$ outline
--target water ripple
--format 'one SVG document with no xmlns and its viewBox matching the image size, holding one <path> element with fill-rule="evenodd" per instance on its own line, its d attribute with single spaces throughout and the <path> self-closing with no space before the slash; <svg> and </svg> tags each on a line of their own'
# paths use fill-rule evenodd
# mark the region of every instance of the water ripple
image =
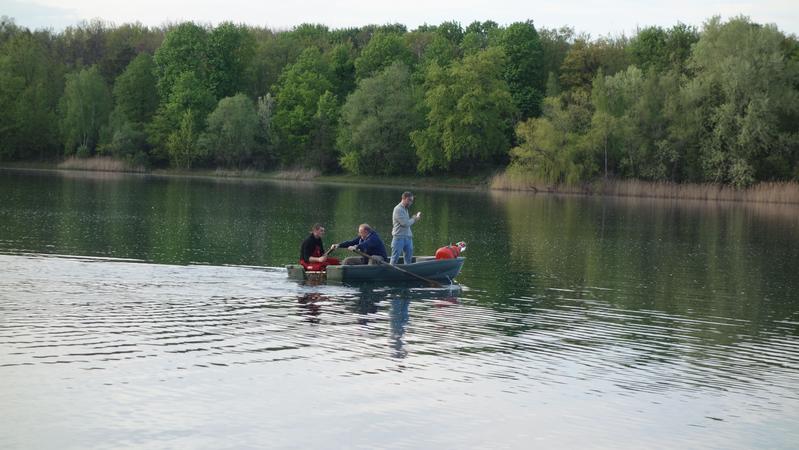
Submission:
<svg viewBox="0 0 799 450">
<path fill-rule="evenodd" d="M 797 404 L 796 378 L 799 373 L 799 344 L 796 321 L 786 320 L 754 333 L 752 322 L 715 315 L 687 316 L 656 309 L 627 309 L 607 301 L 608 289 L 586 288 L 576 298 L 574 289 L 541 288 L 530 295 L 499 299 L 486 292 L 465 287 L 452 289 L 310 286 L 289 282 L 282 271 L 249 267 L 163 266 L 134 262 L 29 255 L 0 257 L 6 268 L 0 293 L 0 372 L 12 385 L 36 374 L 52 373 L 67 390 L 76 389 L 75 379 L 107 387 L 132 386 L 139 390 L 116 395 L 169 396 L 171 392 L 157 387 L 187 377 L 202 380 L 196 389 L 213 389 L 217 379 L 240 372 L 251 381 L 269 373 L 269 380 L 321 378 L 356 399 L 360 391 L 346 387 L 349 382 L 361 388 L 385 382 L 408 389 L 434 386 L 466 393 L 476 386 L 492 385 L 492 392 L 469 393 L 478 401 L 504 396 L 551 401 L 553 394 L 603 399 L 609 408 L 647 397 L 647 405 L 637 404 L 640 409 L 668 402 L 709 404 L 728 397 L 728 402 L 701 417 L 710 421 L 734 421 L 743 414 L 765 417 L 782 414 Z M 401 398 L 387 398 L 373 406 L 375 414 L 415 414 L 423 406 L 404 404 Z M 17 395 L 5 390 L 0 397 L 10 401 Z"/>
</svg>

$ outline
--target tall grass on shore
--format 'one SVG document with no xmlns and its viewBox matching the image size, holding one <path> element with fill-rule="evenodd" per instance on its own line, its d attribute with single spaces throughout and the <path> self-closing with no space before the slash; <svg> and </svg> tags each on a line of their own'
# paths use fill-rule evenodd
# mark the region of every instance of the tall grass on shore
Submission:
<svg viewBox="0 0 799 450">
<path fill-rule="evenodd" d="M 254 169 L 248 168 L 241 170 L 235 170 L 220 168 L 218 168 L 213 171 L 213 176 L 217 177 L 226 178 L 257 178 L 263 175 Z"/>
<path fill-rule="evenodd" d="M 745 189 L 737 189 L 727 185 L 713 183 L 699 184 L 684 184 L 640 181 L 636 180 L 626 180 L 624 181 L 607 181 L 599 184 L 600 193 L 605 195 L 667 198 L 719 201 L 757 202 L 768 203 L 799 203 L 799 183 L 791 182 L 764 182 Z"/>
<path fill-rule="evenodd" d="M 284 180 L 309 181 L 313 180 L 321 175 L 320 171 L 316 169 L 301 169 L 290 169 L 282 170 L 274 174 L 274 178 Z"/>
<path fill-rule="evenodd" d="M 696 184 L 687 183 L 683 184 L 664 182 L 652 182 L 637 180 L 602 180 L 577 186 L 549 184 L 533 180 L 521 174 L 506 173 L 495 174 L 490 183 L 491 189 L 502 190 L 515 190 L 554 193 L 613 196 L 626 197 L 645 197 L 675 199 L 687 199 L 700 200 L 799 204 L 799 182 L 763 182 L 746 189 L 737 189 L 731 186 L 714 183 Z"/>
<path fill-rule="evenodd" d="M 490 189 L 496 190 L 525 191 L 548 193 L 575 194 L 585 194 L 589 195 L 595 193 L 592 185 L 587 183 L 578 185 L 558 184 L 548 183 L 534 178 L 528 175 L 521 173 L 506 171 L 498 173 L 491 178 L 488 184 Z"/>
<path fill-rule="evenodd" d="M 58 169 L 73 170 L 99 171 L 114 172 L 145 172 L 144 167 L 138 166 L 133 166 L 123 160 L 105 156 L 98 156 L 87 158 L 80 158 L 72 156 L 57 165 Z"/>
</svg>

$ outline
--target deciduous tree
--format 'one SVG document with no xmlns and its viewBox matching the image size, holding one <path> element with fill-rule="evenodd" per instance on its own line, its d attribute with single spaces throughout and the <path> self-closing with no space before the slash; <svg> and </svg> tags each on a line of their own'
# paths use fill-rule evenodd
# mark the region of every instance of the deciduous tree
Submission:
<svg viewBox="0 0 799 450">
<path fill-rule="evenodd" d="M 113 95 L 117 110 L 124 115 L 127 120 L 134 123 L 145 123 L 150 121 L 158 106 L 159 100 L 156 88 L 156 78 L 154 72 L 155 66 L 150 55 L 143 53 L 136 57 L 116 80 L 113 90 Z"/>
<path fill-rule="evenodd" d="M 782 179 L 796 175 L 799 147 L 799 92 L 796 87 L 799 81 L 796 61 L 786 58 L 782 45 L 785 38 L 774 26 L 753 24 L 747 18 L 737 17 L 723 24 L 717 16 L 706 23 L 689 62 L 689 67 L 696 75 L 687 85 L 685 91 L 693 108 L 701 111 L 695 126 L 702 128 L 700 148 L 703 170 L 707 180 L 728 183 L 742 187 L 750 185 L 756 180 Z"/>
<path fill-rule="evenodd" d="M 237 95 L 221 99 L 216 108 L 207 118 L 207 129 L 201 136 L 198 144 L 205 154 L 211 155 L 217 163 L 229 167 L 241 168 L 252 159 L 256 144 L 256 137 L 258 130 L 258 117 L 253 102 L 244 94 Z"/>
<path fill-rule="evenodd" d="M 350 95 L 342 108 L 338 146 L 342 151 L 341 164 L 348 171 L 358 174 L 393 174 L 414 173 L 418 160 L 409 136 L 412 131 L 422 128 L 424 124 L 424 114 L 422 110 L 422 88 L 413 84 L 409 68 L 400 62 L 396 62 L 376 76 L 362 80 L 355 91 Z"/>
<path fill-rule="evenodd" d="M 15 31 L 11 30 L 0 47 L 0 159 L 12 159 L 37 157 L 41 159 L 58 154 L 60 150 L 58 121 L 56 111 L 56 107 L 63 88 L 63 65 L 59 64 L 56 57 L 48 47 L 49 33 L 34 34 L 27 31 Z"/>
<path fill-rule="evenodd" d="M 88 156 L 93 152 L 98 143 L 100 130 L 107 123 L 112 107 L 112 101 L 110 92 L 96 66 L 92 66 L 91 68 L 67 75 L 64 93 L 59 105 L 61 120 L 61 131 L 65 154 L 70 155 L 77 151 L 79 156 Z"/>
<path fill-rule="evenodd" d="M 532 22 L 532 21 L 514 23 L 504 30 L 500 42 L 507 58 L 504 76 L 510 90 L 513 100 L 522 120 L 531 116 L 536 116 L 540 114 L 540 103 L 543 97 L 547 75 L 544 70 L 540 38 Z"/>
<path fill-rule="evenodd" d="M 459 163 L 459 171 L 468 172 L 488 162 L 494 164 L 505 157 L 510 146 L 510 134 L 513 124 L 512 119 L 517 112 L 507 84 L 503 77 L 506 58 L 501 48 L 494 47 L 464 58 L 462 62 L 455 64 L 448 68 L 441 68 L 434 64 L 428 70 L 425 86 L 425 103 L 429 111 L 427 115 L 427 128 L 412 132 L 411 138 L 419 157 L 418 170 L 425 171 L 440 169 L 447 170 Z"/>
<path fill-rule="evenodd" d="M 154 59 L 158 81 L 158 91 L 161 98 L 166 99 L 170 97 L 173 88 L 181 74 L 188 72 L 193 72 L 194 76 L 208 85 L 208 30 L 192 22 L 185 22 L 168 32 L 162 44 L 155 53 Z"/>
<path fill-rule="evenodd" d="M 359 57 L 355 60 L 356 78 L 361 79 L 367 78 L 373 75 L 387 67 L 396 61 L 399 61 L 412 68 L 414 60 L 410 49 L 400 34 L 394 33 L 379 32 L 374 35 L 362 51 Z"/>
<path fill-rule="evenodd" d="M 281 75 L 276 92 L 276 106 L 272 124 L 277 132 L 280 159 L 284 165 L 303 165 L 307 163 L 305 156 L 309 149 L 309 145 L 314 125 L 314 117 L 319 109 L 319 100 L 326 91 L 333 91 L 332 77 L 329 65 L 317 48 L 307 48 L 295 63 L 287 67 Z"/>
<path fill-rule="evenodd" d="M 235 25 L 229 22 L 224 22 L 209 32 L 207 40 L 207 52 L 209 85 L 216 98 L 231 97 L 238 92 L 255 93 L 253 60 L 255 53 L 255 39 L 249 29 L 241 25 Z"/>
</svg>

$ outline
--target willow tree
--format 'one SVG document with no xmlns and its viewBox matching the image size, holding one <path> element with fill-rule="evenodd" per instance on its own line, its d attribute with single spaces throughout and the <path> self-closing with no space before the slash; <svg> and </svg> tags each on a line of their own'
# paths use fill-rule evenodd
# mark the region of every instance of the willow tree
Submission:
<svg viewBox="0 0 799 450">
<path fill-rule="evenodd" d="M 532 118 L 518 124 L 516 128 L 516 136 L 519 144 L 510 151 L 511 161 L 509 168 L 511 173 L 520 173 L 527 177 L 548 183 L 559 184 L 575 184 L 590 180 L 600 172 L 591 143 L 592 111 L 590 99 L 585 91 L 581 90 L 571 95 L 567 103 L 562 97 L 549 97 L 544 100 L 542 117 Z M 601 120 L 609 120 L 608 114 Z"/>
<path fill-rule="evenodd" d="M 747 186 L 758 180 L 783 179 L 797 176 L 799 168 L 799 92 L 799 64 L 785 54 L 783 45 L 786 38 L 775 26 L 754 24 L 744 17 L 735 18 L 724 24 L 716 17 L 706 23 L 689 61 L 689 67 L 696 75 L 687 85 L 684 92 L 692 109 L 697 112 L 693 126 L 697 131 L 702 167 L 706 180 L 729 183 L 741 187 Z"/>
</svg>

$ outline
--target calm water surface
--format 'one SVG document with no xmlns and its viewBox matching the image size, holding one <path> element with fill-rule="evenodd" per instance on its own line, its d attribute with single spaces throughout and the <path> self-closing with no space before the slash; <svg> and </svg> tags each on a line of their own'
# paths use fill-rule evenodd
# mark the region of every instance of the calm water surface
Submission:
<svg viewBox="0 0 799 450">
<path fill-rule="evenodd" d="M 467 261 L 456 285 L 440 290 L 422 286 L 316 285 L 288 281 L 283 265 L 294 262 L 307 228 L 317 220 L 327 225 L 326 244 L 352 238 L 359 223 L 367 221 L 390 241 L 390 214 L 403 189 L 110 175 L 0 171 L 0 448 L 796 448 L 799 438 L 799 215 L 797 207 L 580 198 L 417 189 L 414 210 L 422 210 L 423 220 L 414 227 L 416 254 L 429 254 L 450 241 L 468 241 Z"/>
</svg>

